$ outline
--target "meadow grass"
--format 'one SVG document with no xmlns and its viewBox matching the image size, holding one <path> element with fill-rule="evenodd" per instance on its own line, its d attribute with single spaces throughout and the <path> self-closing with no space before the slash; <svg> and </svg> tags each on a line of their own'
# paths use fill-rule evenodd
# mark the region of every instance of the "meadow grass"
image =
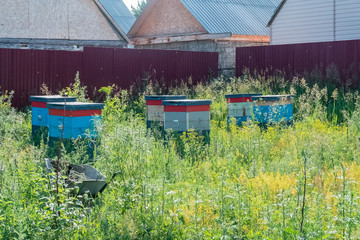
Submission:
<svg viewBox="0 0 360 240">
<path fill-rule="evenodd" d="M 72 197 L 61 178 L 58 193 L 54 190 L 53 179 L 44 173 L 44 157 L 54 157 L 46 144 L 34 146 L 31 139 L 31 112 L 18 112 L 10 106 L 11 94 L 4 92 L 0 97 L 0 239 L 319 239 L 360 239 L 359 225 L 360 209 L 360 161 L 360 104 L 358 92 L 304 79 L 284 80 L 281 76 L 267 77 L 245 75 L 240 79 L 216 79 L 207 84 L 188 85 L 180 82 L 178 87 L 166 89 L 169 94 L 184 94 L 191 98 L 206 98 L 214 100 L 211 109 L 211 144 L 203 144 L 201 136 L 193 131 L 176 139 L 146 129 L 144 92 L 151 94 L 164 93 L 162 86 L 151 84 L 139 92 L 119 90 L 114 86 L 101 88 L 105 104 L 102 124 L 98 126 L 99 141 L 95 142 L 95 163 L 87 157 L 86 148 L 80 140 L 75 143 L 76 151 L 68 152 L 62 149 L 62 161 L 92 164 L 109 178 L 116 172 L 121 172 L 96 200 L 85 196 L 81 198 Z M 295 122 L 290 126 L 274 125 L 266 129 L 260 128 L 255 122 L 248 122 L 242 127 L 226 123 L 226 107 L 225 94 L 259 92 L 266 94 L 294 94 Z M 76 84 L 64 90 L 71 95 L 86 97 L 86 88 Z"/>
</svg>

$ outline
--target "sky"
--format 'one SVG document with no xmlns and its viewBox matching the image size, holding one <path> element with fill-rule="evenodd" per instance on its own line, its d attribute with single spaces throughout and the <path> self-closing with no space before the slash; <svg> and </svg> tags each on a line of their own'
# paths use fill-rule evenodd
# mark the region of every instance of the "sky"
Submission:
<svg viewBox="0 0 360 240">
<path fill-rule="evenodd" d="M 125 4 L 126 4 L 129 9 L 130 11 L 131 9 L 131 5 L 136 6 L 138 1 L 139 0 L 123 0 Z"/>
</svg>

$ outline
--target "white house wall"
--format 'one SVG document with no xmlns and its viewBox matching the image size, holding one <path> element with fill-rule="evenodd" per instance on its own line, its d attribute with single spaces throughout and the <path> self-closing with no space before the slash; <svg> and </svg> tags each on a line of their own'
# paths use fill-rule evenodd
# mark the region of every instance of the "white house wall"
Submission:
<svg viewBox="0 0 360 240">
<path fill-rule="evenodd" d="M 119 40 L 119 36 L 115 32 L 96 5 L 93 0 L 1 0 L 0 15 L 0 38 L 46 39 L 88 40 Z"/>
<path fill-rule="evenodd" d="M 333 1 L 327 0 L 288 0 L 276 17 L 271 26 L 271 44 L 303 43 L 310 42 L 332 41 L 334 29 L 333 26 Z"/>
<path fill-rule="evenodd" d="M 336 40 L 347 40 L 360 39 L 360 0 L 337 0 L 336 3 Z"/>
<path fill-rule="evenodd" d="M 360 39 L 360 0 L 288 0 L 278 14 L 271 26 L 271 45 L 284 44 L 299 43 L 318 42 Z"/>
</svg>

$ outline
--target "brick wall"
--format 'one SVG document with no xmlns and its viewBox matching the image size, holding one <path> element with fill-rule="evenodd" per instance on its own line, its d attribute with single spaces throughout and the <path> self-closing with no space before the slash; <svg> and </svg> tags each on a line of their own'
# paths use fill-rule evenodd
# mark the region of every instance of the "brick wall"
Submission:
<svg viewBox="0 0 360 240">
<path fill-rule="evenodd" d="M 135 22 L 135 29 L 133 29 L 127 34 L 131 38 L 151 37 L 156 36 L 165 36 L 182 34 L 197 33 L 207 33 L 206 29 L 202 26 L 199 22 L 181 2 L 180 0 L 159 0 L 151 3 L 149 7 L 152 7 L 143 13 L 145 14 L 138 19 L 137 24 Z"/>
<path fill-rule="evenodd" d="M 223 74 L 225 76 L 235 76 L 236 62 L 236 47 L 258 46 L 263 45 L 268 45 L 268 43 L 255 43 L 239 41 L 225 41 L 205 40 L 200 41 L 178 42 L 162 44 L 144 45 L 135 46 L 135 48 L 142 49 L 149 49 L 172 50 L 191 51 L 214 52 L 219 52 L 219 75 Z"/>
</svg>

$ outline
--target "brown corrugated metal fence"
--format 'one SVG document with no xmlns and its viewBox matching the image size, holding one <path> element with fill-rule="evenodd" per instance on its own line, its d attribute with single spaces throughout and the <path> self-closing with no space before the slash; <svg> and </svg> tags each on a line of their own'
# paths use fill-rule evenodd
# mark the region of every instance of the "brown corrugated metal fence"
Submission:
<svg viewBox="0 0 360 240">
<path fill-rule="evenodd" d="M 352 40 L 350 41 L 327 42 L 317 43 L 296 44 L 282 45 L 276 45 L 252 47 L 245 47 L 237 48 L 236 53 L 236 75 L 241 76 L 244 69 L 248 69 L 252 74 L 255 71 L 267 71 L 267 74 L 274 74 L 278 69 L 290 77 L 307 72 L 310 73 L 316 68 L 325 76 L 327 67 L 331 65 L 335 65 L 340 74 L 342 83 L 351 80 L 353 84 L 360 85 L 359 75 L 360 67 L 360 40 Z"/>
<path fill-rule="evenodd" d="M 124 89 L 128 89 L 132 85 L 139 83 L 144 76 L 149 75 L 156 80 L 162 80 L 169 86 L 177 80 L 186 80 L 191 76 L 194 82 L 204 81 L 211 77 L 217 77 L 218 71 L 218 53 L 153 50 L 119 49 L 107 48 L 85 48 L 81 51 L 28 50 L 18 49 L 0 49 L 0 82 L 1 90 L 13 90 L 15 93 L 13 101 L 13 105 L 17 107 L 25 107 L 29 102 L 29 95 L 40 94 L 40 88 L 43 83 L 47 85 L 52 91 L 57 91 L 67 86 L 74 81 L 75 73 L 79 71 L 82 84 L 88 86 L 89 89 L 115 84 Z"/>
</svg>

